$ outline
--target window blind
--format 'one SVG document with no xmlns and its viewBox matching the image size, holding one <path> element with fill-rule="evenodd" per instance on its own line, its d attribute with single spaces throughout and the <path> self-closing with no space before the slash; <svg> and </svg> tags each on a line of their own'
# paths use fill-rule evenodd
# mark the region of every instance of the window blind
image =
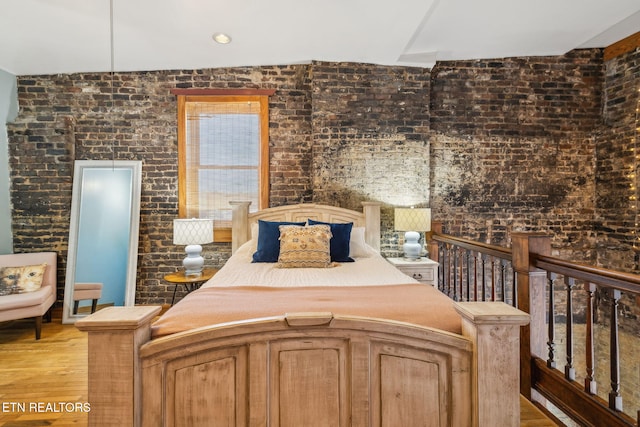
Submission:
<svg viewBox="0 0 640 427">
<path fill-rule="evenodd" d="M 186 217 L 212 218 L 216 228 L 226 228 L 231 226 L 231 212 L 230 201 L 251 201 L 252 210 L 257 210 L 259 206 L 260 173 L 260 110 L 261 106 L 259 101 L 225 102 L 188 102 L 185 107 L 186 121 Z"/>
</svg>

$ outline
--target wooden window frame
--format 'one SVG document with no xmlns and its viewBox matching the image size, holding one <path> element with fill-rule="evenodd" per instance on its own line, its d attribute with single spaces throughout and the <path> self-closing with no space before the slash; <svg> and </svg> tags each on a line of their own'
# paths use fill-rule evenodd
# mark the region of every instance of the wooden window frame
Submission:
<svg viewBox="0 0 640 427">
<path fill-rule="evenodd" d="M 265 89 L 174 89 L 170 92 L 177 96 L 178 134 L 178 215 L 181 219 L 186 216 L 187 198 L 186 184 L 187 180 L 186 153 L 187 136 L 186 115 L 186 105 L 190 102 L 260 102 L 260 126 L 259 171 L 259 203 L 258 210 L 269 207 L 269 120 L 268 97 L 274 94 L 276 90 Z M 231 228 L 215 228 L 214 237 L 214 242 L 231 242 Z"/>
</svg>

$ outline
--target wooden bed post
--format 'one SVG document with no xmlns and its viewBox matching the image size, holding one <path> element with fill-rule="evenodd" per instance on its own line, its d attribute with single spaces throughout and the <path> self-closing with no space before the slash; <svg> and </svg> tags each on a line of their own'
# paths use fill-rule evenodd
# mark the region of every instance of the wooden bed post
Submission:
<svg viewBox="0 0 640 427">
<path fill-rule="evenodd" d="M 365 239 L 367 243 L 379 252 L 380 250 L 381 229 L 380 212 L 380 203 L 376 202 L 362 202 L 365 219 L 366 223 L 365 228 Z"/>
<path fill-rule="evenodd" d="M 473 342 L 474 353 L 472 371 L 472 406 L 474 427 L 520 427 L 519 366 L 519 347 L 520 327 L 529 323 L 529 315 L 502 302 L 464 302 L 453 304 L 462 318 L 462 335 Z"/>
<path fill-rule="evenodd" d="M 250 234 L 250 230 L 247 226 L 248 220 L 250 201 L 232 201 L 228 203 L 232 206 L 232 253 L 234 253 L 240 246 L 251 238 Z"/>
<path fill-rule="evenodd" d="M 107 307 L 75 323 L 77 328 L 88 333 L 88 397 L 91 407 L 88 420 L 89 427 L 120 426 L 139 426 L 141 422 L 140 406 L 141 400 L 141 370 L 139 364 L 139 348 L 150 339 L 150 323 L 162 308 L 155 306 L 135 306 L 133 307 Z"/>
<path fill-rule="evenodd" d="M 518 308 L 529 314 L 531 319 L 530 324 L 521 328 L 521 353 L 520 357 L 521 373 L 521 380 L 520 393 L 528 399 L 532 401 L 532 373 L 531 364 L 532 356 L 544 357 L 547 339 L 546 334 L 547 329 L 545 316 L 546 310 L 545 306 L 547 278 L 545 271 L 533 268 L 530 261 L 531 254 L 550 255 L 551 251 L 551 243 L 550 236 L 538 233 L 512 233 L 512 263 L 517 275 L 517 294 Z"/>
</svg>

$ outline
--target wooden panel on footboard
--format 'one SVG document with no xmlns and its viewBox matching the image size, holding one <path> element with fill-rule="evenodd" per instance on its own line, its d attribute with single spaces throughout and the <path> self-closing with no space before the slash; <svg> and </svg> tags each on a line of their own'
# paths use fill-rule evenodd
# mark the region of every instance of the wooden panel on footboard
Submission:
<svg viewBox="0 0 640 427">
<path fill-rule="evenodd" d="M 334 316 L 330 313 L 303 313 L 210 326 L 148 341 L 150 324 L 159 307 L 121 307 L 102 310 L 76 323 L 79 328 L 89 333 L 89 426 L 156 426 L 176 427 L 188 425 L 263 426 L 370 426 L 375 427 L 410 426 L 481 426 L 519 426 L 518 359 L 518 329 L 529 320 L 527 314 L 501 303 L 456 303 L 463 319 L 463 336 L 428 328 L 384 320 L 341 316 Z"/>
<path fill-rule="evenodd" d="M 142 419 L 144 426 L 164 426 L 196 425 L 207 422 L 211 425 L 256 426 L 408 426 L 471 426 L 471 346 L 469 341 L 453 334 L 408 325 L 353 318 L 319 316 L 314 326 L 313 316 L 304 316 L 306 324 L 291 326 L 287 321 L 295 323 L 296 315 L 285 318 L 268 319 L 231 326 L 204 329 L 197 333 L 187 333 L 157 340 L 142 348 L 143 387 L 146 391 L 143 402 Z"/>
</svg>

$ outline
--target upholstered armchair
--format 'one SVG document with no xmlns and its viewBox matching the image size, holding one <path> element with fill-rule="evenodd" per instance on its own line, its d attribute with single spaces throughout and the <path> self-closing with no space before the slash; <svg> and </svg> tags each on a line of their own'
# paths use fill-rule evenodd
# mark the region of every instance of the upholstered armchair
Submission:
<svg viewBox="0 0 640 427">
<path fill-rule="evenodd" d="M 57 266 L 57 254 L 52 252 L 28 253 L 0 255 L 0 322 L 29 318 L 35 318 L 35 339 L 40 340 L 43 316 L 47 313 L 56 300 Z M 41 277 L 41 283 L 37 282 Z"/>
</svg>

